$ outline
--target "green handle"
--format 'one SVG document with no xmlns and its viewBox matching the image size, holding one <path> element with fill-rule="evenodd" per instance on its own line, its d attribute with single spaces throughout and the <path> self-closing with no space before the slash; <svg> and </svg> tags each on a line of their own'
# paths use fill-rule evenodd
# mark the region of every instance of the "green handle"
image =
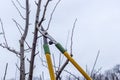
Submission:
<svg viewBox="0 0 120 80">
<path fill-rule="evenodd" d="M 60 43 L 57 43 L 55 46 L 63 53 L 66 51 L 62 46 Z"/>
<path fill-rule="evenodd" d="M 50 50 L 48 44 L 44 44 L 43 46 L 44 48 L 45 54 L 50 54 Z"/>
</svg>

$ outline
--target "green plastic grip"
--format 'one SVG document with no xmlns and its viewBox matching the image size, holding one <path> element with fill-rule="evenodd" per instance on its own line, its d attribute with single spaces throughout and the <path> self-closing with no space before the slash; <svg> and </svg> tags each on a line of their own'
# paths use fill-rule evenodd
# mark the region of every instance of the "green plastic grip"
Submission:
<svg viewBox="0 0 120 80">
<path fill-rule="evenodd" d="M 60 43 L 58 43 L 54 45 L 60 50 L 60 52 L 64 53 L 66 51 L 62 46 Z"/>
<path fill-rule="evenodd" d="M 44 48 L 45 54 L 50 54 L 50 50 L 48 44 L 44 44 L 43 46 Z"/>
</svg>

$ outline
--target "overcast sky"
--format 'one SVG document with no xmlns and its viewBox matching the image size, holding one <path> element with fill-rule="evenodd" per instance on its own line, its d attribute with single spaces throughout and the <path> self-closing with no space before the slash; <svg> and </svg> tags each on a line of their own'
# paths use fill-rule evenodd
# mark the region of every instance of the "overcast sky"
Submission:
<svg viewBox="0 0 120 80">
<path fill-rule="evenodd" d="M 73 53 L 73 57 L 85 70 L 86 64 L 90 70 L 92 67 L 97 54 L 98 50 L 100 50 L 100 53 L 97 65 L 96 64 L 96 69 L 100 68 L 101 66 L 103 71 L 111 68 L 117 64 L 120 64 L 120 15 L 120 0 L 61 0 L 61 1 L 57 8 L 55 13 L 54 14 L 51 26 L 49 30 L 49 33 L 58 41 L 64 46 L 65 46 L 67 38 L 68 32 L 71 32 L 71 29 L 76 18 L 77 18 L 77 21 L 74 34 Z M 12 18 L 14 18 L 18 21 L 23 21 L 21 20 L 18 13 L 12 4 L 11 0 L 0 0 L 0 17 L 3 21 L 5 30 L 9 45 L 13 47 L 18 49 L 19 45 L 18 41 L 20 36 L 19 32 L 16 29 L 15 25 L 12 20 Z M 9 78 L 14 77 L 15 70 L 12 69 L 16 67 L 15 64 L 17 61 L 16 55 L 13 54 L 2 48 L 0 48 L 0 74 L 0 78 L 3 77 L 4 67 L 5 69 L 5 65 L 8 61 L 9 65 L 9 68 L 7 77 Z M 34 0 L 33 1 L 30 5 L 31 5 L 30 9 L 35 9 L 34 3 Z M 31 10 L 31 18 L 34 17 L 34 11 Z M 4 42 L 3 41 L 2 36 L 0 36 L 0 43 Z M 70 41 L 69 41 L 67 47 L 69 52 L 69 45 Z M 51 9 L 47 11 L 49 12 L 48 13 L 52 10 Z M 33 38 L 30 38 L 30 43 L 32 39 Z M 54 0 L 53 0 L 53 2 L 54 4 Z M 13 74 L 13 75 L 10 74 L 14 73 Z M 51 3 L 53 6 L 52 2 Z"/>
</svg>

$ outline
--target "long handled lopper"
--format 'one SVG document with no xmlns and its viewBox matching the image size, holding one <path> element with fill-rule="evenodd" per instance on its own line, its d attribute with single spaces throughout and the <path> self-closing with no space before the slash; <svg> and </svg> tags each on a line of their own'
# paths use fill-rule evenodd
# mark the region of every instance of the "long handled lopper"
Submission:
<svg viewBox="0 0 120 80">
<path fill-rule="evenodd" d="M 64 55 L 77 69 L 87 80 L 93 80 L 91 78 L 79 65 L 69 54 L 62 46 L 60 43 L 59 43 L 46 32 L 46 30 L 44 30 L 44 29 L 41 25 L 41 29 L 40 29 L 37 27 L 39 31 L 43 36 L 44 45 L 43 45 L 45 53 L 48 66 L 50 76 L 51 80 L 55 80 L 55 76 L 52 64 L 52 61 L 50 56 L 50 52 L 47 40 L 47 39 L 51 40 L 49 42 L 49 44 L 55 44 L 55 45 L 60 52 L 64 54 Z"/>
</svg>

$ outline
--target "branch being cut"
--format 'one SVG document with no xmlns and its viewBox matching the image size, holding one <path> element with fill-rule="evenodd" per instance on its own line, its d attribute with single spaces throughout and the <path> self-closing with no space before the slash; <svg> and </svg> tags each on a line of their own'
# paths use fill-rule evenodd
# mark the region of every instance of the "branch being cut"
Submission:
<svg viewBox="0 0 120 80">
<path fill-rule="evenodd" d="M 73 25 L 71 37 L 71 41 L 70 50 L 70 56 L 72 57 L 73 56 L 72 51 L 73 41 L 73 37 L 75 26 L 77 19 L 76 19 Z M 57 74 L 56 79 L 57 80 L 59 79 L 62 72 L 69 62 L 68 58 L 59 70 Z"/>
</svg>

